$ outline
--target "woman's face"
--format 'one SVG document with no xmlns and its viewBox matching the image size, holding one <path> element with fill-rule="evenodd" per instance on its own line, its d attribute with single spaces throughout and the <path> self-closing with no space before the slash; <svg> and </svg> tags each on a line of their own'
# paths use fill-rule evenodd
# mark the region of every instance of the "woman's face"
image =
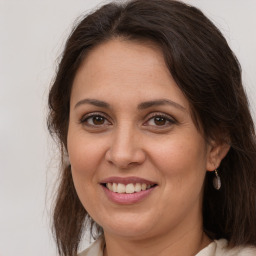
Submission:
<svg viewBox="0 0 256 256">
<path fill-rule="evenodd" d="M 207 144 L 193 123 L 188 102 L 168 71 L 161 52 L 155 45 L 115 39 L 104 43 L 92 50 L 82 64 L 76 75 L 73 85 L 71 96 L 69 129 L 68 134 L 68 151 L 72 168 L 73 180 L 79 197 L 83 205 L 93 219 L 103 227 L 105 234 L 117 235 L 128 238 L 140 238 L 151 237 L 176 230 L 184 232 L 188 229 L 202 224 L 201 213 L 203 184 L 206 170 L 213 168 L 211 164 L 211 146 Z"/>
</svg>

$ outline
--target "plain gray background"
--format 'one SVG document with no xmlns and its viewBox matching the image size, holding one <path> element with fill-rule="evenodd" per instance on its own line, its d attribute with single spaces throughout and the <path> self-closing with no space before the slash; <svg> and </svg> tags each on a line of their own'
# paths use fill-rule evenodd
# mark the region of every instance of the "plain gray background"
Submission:
<svg viewBox="0 0 256 256">
<path fill-rule="evenodd" d="M 72 27 L 74 20 L 83 13 L 99 5 L 100 0 L 0 0 L 0 150 L 0 256 L 13 256 L 17 255 L 26 256 L 52 256 L 57 254 L 50 232 L 50 224 L 49 220 L 52 190 L 58 169 L 58 153 L 47 132 L 46 123 L 48 89 L 55 72 L 57 60 L 63 48 L 64 42 Z M 256 17 L 256 0 L 187 0 L 186 2 L 199 7 L 221 29 L 241 63 L 243 70 L 243 78 L 250 101 L 255 121 L 256 104 L 254 100 L 256 93 Z M 85 246 L 89 243 L 85 240 Z"/>
</svg>

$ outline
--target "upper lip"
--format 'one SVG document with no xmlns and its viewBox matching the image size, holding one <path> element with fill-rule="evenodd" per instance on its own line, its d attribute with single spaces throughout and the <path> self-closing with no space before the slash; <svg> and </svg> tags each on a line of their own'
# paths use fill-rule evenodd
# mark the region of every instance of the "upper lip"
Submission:
<svg viewBox="0 0 256 256">
<path fill-rule="evenodd" d="M 101 184 L 110 183 L 120 183 L 125 185 L 133 183 L 132 184 L 140 183 L 142 184 L 144 183 L 148 185 L 154 185 L 158 183 L 142 178 L 138 177 L 131 176 L 133 177 L 119 177 L 113 176 L 115 177 L 109 177 L 104 179 L 100 181 Z"/>
</svg>

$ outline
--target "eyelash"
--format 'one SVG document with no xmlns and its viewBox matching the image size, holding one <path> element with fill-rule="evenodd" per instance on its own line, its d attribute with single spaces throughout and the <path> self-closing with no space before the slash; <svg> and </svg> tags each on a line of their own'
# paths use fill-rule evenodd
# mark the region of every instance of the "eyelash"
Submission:
<svg viewBox="0 0 256 256">
<path fill-rule="evenodd" d="M 155 112 L 156 113 L 150 113 L 147 118 L 147 121 L 142 124 L 145 126 L 149 126 L 153 127 L 154 126 L 158 128 L 156 129 L 163 128 L 161 129 L 167 128 L 172 125 L 178 122 L 173 118 L 168 115 L 163 113 L 159 113 Z M 94 128 L 101 128 L 105 126 L 105 125 L 109 125 L 113 124 L 109 121 L 109 117 L 104 114 L 105 113 L 98 112 L 94 112 L 85 115 L 80 119 L 80 123 L 87 126 Z M 148 123 L 155 118 L 162 118 L 165 123 L 162 125 L 152 125 L 146 123 Z M 107 122 L 107 124 L 98 124 L 100 125 L 95 124 L 91 124 L 88 122 L 90 119 L 97 118 L 97 117 L 102 118 L 104 123 Z"/>
<path fill-rule="evenodd" d="M 154 119 L 155 118 L 160 118 L 164 119 L 165 123 L 164 125 L 154 125 L 157 126 L 159 128 L 164 128 L 169 127 L 169 126 L 174 124 L 177 123 L 175 119 L 166 114 L 162 113 L 160 113 L 154 112 L 156 113 L 151 113 L 147 119 L 147 120 L 144 124 L 149 122 L 149 121 Z M 169 125 L 167 124 L 166 123 L 166 122 L 170 124 Z"/>
<path fill-rule="evenodd" d="M 85 115 L 80 119 L 80 123 L 91 127 L 95 127 L 96 128 L 97 126 L 101 127 L 104 125 L 100 125 L 90 124 L 89 125 L 88 120 L 98 117 L 103 118 L 105 123 L 106 120 L 110 125 L 111 123 L 112 122 L 108 121 L 109 117 L 104 114 L 100 112 L 92 112 L 94 113 L 90 113 Z"/>
</svg>

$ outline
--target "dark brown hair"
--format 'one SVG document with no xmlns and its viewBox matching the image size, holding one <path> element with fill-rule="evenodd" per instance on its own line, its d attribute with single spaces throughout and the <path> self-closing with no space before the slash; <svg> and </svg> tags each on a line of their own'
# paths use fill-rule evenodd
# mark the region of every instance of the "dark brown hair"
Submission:
<svg viewBox="0 0 256 256">
<path fill-rule="evenodd" d="M 93 13 L 85 17 L 73 30 L 66 44 L 56 77 L 49 94 L 49 109 L 48 126 L 52 135 L 57 137 L 60 143 L 62 155 L 65 154 L 67 146 L 67 135 L 69 120 L 69 106 L 72 83 L 80 64 L 92 48 L 112 38 L 121 37 L 127 40 L 151 41 L 157 44 L 163 52 L 167 66 L 180 89 L 189 101 L 197 128 L 201 129 L 206 139 L 210 138 L 230 144 L 230 151 L 223 160 L 219 169 L 222 185 L 219 191 L 214 190 L 212 183 L 213 173 L 206 172 L 203 207 L 203 225 L 205 231 L 211 239 L 228 238 L 230 246 L 251 244 L 256 246 L 256 148 L 254 126 L 248 107 L 248 102 L 242 85 L 240 65 L 221 33 L 204 15 L 201 11 L 196 8 L 177 1 L 167 0 L 136 0 L 120 4 L 112 3 L 105 5 Z M 76 193 L 72 179 L 70 166 L 62 161 L 62 167 L 59 187 L 57 193 L 53 219 L 53 227 L 60 255 L 69 256 L 76 255 L 85 223 L 94 224 L 80 202 Z"/>
</svg>

